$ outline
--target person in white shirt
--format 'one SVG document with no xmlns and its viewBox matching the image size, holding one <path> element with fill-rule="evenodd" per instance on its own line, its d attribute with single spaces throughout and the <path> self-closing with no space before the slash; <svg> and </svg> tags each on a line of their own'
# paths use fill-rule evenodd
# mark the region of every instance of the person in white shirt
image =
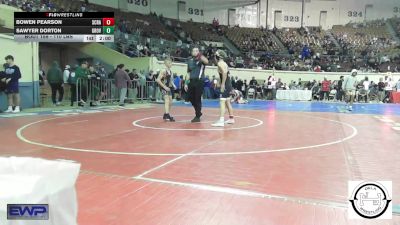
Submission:
<svg viewBox="0 0 400 225">
<path fill-rule="evenodd" d="M 71 92 L 72 88 L 70 84 L 68 89 L 67 90 L 68 85 L 66 84 L 69 84 L 71 72 L 71 68 L 70 65 L 66 65 L 64 70 L 63 73 L 63 79 L 65 95 L 68 95 L 68 92 Z"/>
<path fill-rule="evenodd" d="M 364 96 L 366 104 L 368 102 L 369 88 L 370 83 L 368 77 L 365 77 L 365 78 L 362 84 L 363 85 L 363 89 L 361 90 L 360 91 L 360 95 L 363 96 Z"/>
<path fill-rule="evenodd" d="M 391 92 L 393 91 L 393 87 L 394 85 L 391 78 L 387 78 L 387 79 L 385 83 L 385 95 L 384 99 L 386 100 L 388 97 L 389 99 L 390 93 Z"/>
<path fill-rule="evenodd" d="M 276 92 L 277 88 L 276 85 L 277 81 L 274 75 L 273 74 L 269 80 L 272 91 L 272 95 L 271 100 L 275 100 L 276 96 Z"/>
<path fill-rule="evenodd" d="M 66 65 L 64 70 L 63 73 L 63 80 L 64 84 L 67 84 L 68 82 L 68 80 L 70 76 L 71 71 L 70 70 L 70 66 L 68 65 Z"/>
</svg>

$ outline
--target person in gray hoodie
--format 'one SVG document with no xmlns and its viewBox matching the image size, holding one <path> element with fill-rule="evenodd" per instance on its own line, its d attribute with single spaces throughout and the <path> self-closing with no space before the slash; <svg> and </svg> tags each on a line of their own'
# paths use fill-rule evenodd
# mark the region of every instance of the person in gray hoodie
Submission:
<svg viewBox="0 0 400 225">
<path fill-rule="evenodd" d="M 346 108 L 348 111 L 352 111 L 353 110 L 352 105 L 353 107 L 354 98 L 356 94 L 356 87 L 358 82 L 356 77 L 358 72 L 355 68 L 351 71 L 351 75 L 346 77 L 342 84 L 342 88 L 345 94 L 346 98 L 345 97 L 346 104 Z"/>
<path fill-rule="evenodd" d="M 120 97 L 119 106 L 123 106 L 126 104 L 124 104 L 127 92 L 128 82 L 131 87 L 132 85 L 132 81 L 131 81 L 129 76 L 128 73 L 125 72 L 124 68 L 124 64 L 119 64 L 117 67 L 117 69 L 114 76 L 116 89 L 117 88 L 118 88 L 120 95 L 119 94 Z"/>
</svg>

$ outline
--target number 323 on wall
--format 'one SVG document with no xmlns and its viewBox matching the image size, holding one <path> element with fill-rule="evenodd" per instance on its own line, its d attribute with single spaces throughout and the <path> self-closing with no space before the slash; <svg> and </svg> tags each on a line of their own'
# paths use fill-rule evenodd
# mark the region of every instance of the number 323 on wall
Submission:
<svg viewBox="0 0 400 225">
<path fill-rule="evenodd" d="M 287 22 L 299 22 L 300 21 L 299 16 L 284 16 L 284 21 Z"/>
</svg>

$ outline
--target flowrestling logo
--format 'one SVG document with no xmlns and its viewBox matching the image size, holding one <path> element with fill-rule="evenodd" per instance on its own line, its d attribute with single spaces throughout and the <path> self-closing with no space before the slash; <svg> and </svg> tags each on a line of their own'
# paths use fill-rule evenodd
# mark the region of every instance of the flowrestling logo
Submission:
<svg viewBox="0 0 400 225">
<path fill-rule="evenodd" d="M 392 182 L 390 181 L 365 182 L 359 181 L 349 181 L 348 190 L 350 195 L 349 200 L 348 214 L 350 219 L 358 219 L 362 218 L 371 219 L 392 219 Z"/>
<path fill-rule="evenodd" d="M 7 219 L 10 220 L 48 220 L 49 218 L 49 208 L 48 204 L 7 204 Z"/>
</svg>

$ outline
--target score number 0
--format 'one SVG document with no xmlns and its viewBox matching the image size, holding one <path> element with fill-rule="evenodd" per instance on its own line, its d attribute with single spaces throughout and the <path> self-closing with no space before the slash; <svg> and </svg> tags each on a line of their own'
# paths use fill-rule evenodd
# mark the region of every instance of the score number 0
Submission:
<svg viewBox="0 0 400 225">
<path fill-rule="evenodd" d="M 103 18 L 103 26 L 114 26 L 115 23 L 114 18 Z"/>
</svg>

